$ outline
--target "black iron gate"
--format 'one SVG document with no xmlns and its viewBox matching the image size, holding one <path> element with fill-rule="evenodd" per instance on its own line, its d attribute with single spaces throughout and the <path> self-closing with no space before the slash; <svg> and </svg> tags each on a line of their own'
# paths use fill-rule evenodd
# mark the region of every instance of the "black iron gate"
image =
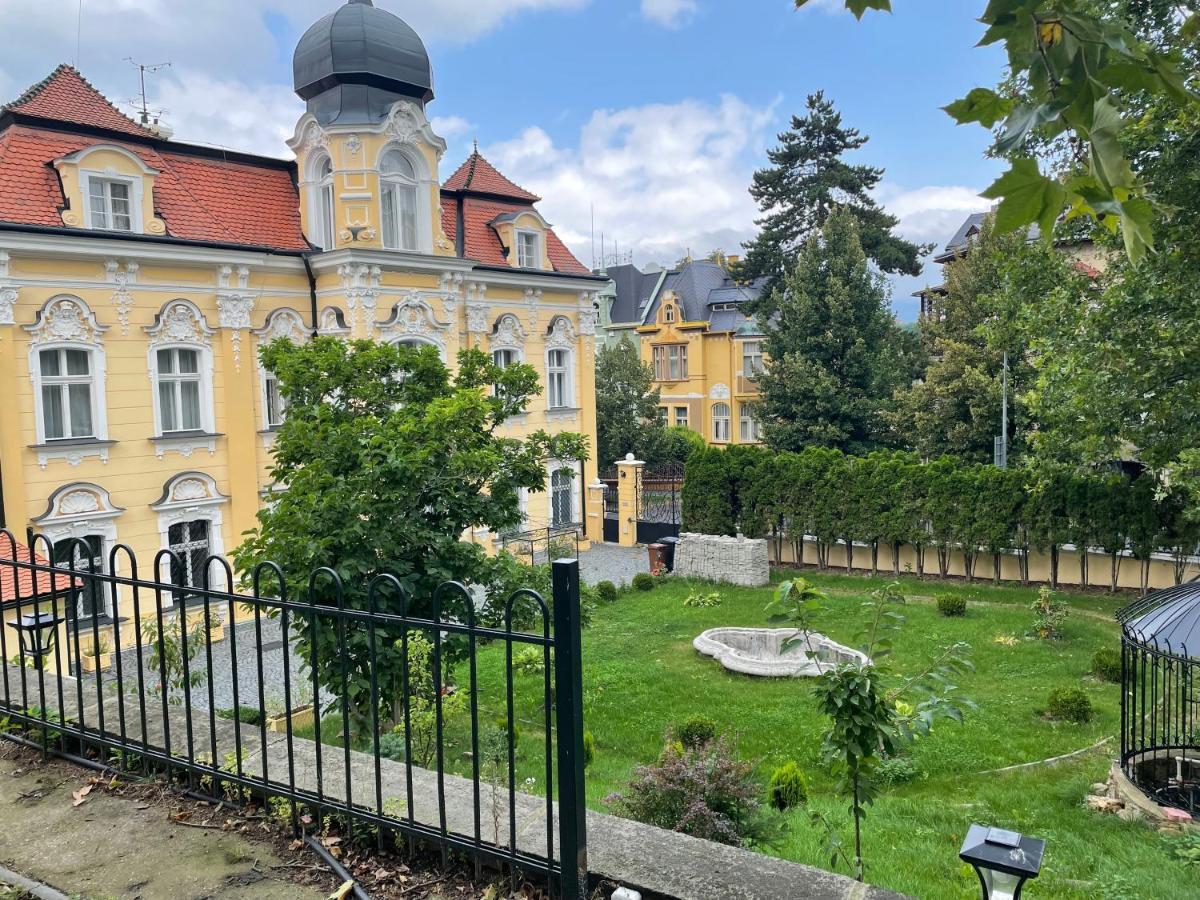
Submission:
<svg viewBox="0 0 1200 900">
<path fill-rule="evenodd" d="M 603 541 L 607 543 L 619 543 L 619 510 L 618 473 L 615 468 L 600 474 L 600 479 L 604 486 L 603 505 L 604 510 L 603 525 Z"/>
<path fill-rule="evenodd" d="M 680 532 L 682 504 L 681 493 L 684 476 L 684 464 L 672 463 L 651 470 L 639 469 L 637 489 L 637 543 L 650 545 L 667 537 L 678 537 Z"/>
</svg>

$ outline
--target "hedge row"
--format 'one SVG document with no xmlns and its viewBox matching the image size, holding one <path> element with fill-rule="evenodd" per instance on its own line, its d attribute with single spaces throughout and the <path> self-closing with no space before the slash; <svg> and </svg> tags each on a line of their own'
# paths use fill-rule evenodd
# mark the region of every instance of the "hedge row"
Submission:
<svg viewBox="0 0 1200 900">
<path fill-rule="evenodd" d="M 1142 562 L 1142 581 L 1145 586 L 1152 554 L 1165 551 L 1175 558 L 1177 582 L 1200 541 L 1200 527 L 1188 514 L 1183 494 L 1164 489 L 1150 473 L 1133 478 L 1117 472 L 1082 474 L 1066 472 L 1038 479 L 1029 471 L 966 463 L 946 457 L 928 463 L 907 452 L 879 452 L 863 457 L 848 456 L 836 450 L 813 448 L 797 453 L 776 453 L 756 446 L 698 450 L 688 460 L 682 496 L 684 531 L 773 538 L 777 561 L 784 541 L 792 541 L 799 559 L 806 537 L 816 541 L 819 565 L 826 567 L 831 546 L 845 543 L 852 568 L 855 543 L 871 546 L 871 569 L 877 568 L 879 546 L 892 547 L 896 567 L 902 546 L 915 547 L 919 574 L 924 575 L 926 550 L 935 550 L 939 575 L 946 576 L 953 552 L 964 553 L 968 578 L 973 578 L 981 554 L 991 554 L 998 581 L 1001 555 L 1015 551 L 1021 555 L 1023 577 L 1028 578 L 1028 552 L 1033 549 L 1050 555 L 1052 584 L 1057 584 L 1060 554 L 1064 545 L 1103 551 L 1111 556 L 1110 586 L 1115 590 L 1122 558 L 1127 552 Z M 1088 583 L 1087 554 L 1080 554 L 1083 582 Z"/>
</svg>

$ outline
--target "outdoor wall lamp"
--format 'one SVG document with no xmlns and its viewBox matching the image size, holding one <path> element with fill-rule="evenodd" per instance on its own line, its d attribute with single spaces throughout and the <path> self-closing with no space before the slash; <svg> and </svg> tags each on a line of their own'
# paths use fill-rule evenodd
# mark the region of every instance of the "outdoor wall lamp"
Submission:
<svg viewBox="0 0 1200 900">
<path fill-rule="evenodd" d="M 1038 876 L 1042 863 L 1045 847 L 1045 841 L 1009 831 L 972 824 L 960 853 L 960 858 L 973 866 L 980 880 L 983 900 L 1019 900 L 1025 882 Z"/>
<path fill-rule="evenodd" d="M 49 612 L 23 615 L 16 625 L 19 633 L 21 646 L 24 653 L 32 658 L 36 669 L 42 670 L 47 656 L 52 652 L 57 634 L 58 626 L 66 619 Z"/>
</svg>

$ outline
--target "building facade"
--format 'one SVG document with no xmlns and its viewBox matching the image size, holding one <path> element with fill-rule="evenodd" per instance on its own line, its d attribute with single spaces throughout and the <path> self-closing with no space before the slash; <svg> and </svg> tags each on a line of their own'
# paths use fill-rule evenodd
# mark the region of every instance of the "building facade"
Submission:
<svg viewBox="0 0 1200 900">
<path fill-rule="evenodd" d="M 544 392 L 506 433 L 574 431 L 595 439 L 594 371 L 595 293 L 604 286 L 565 247 L 536 208 L 539 198 L 503 177 L 477 151 L 442 183 L 443 141 L 431 129 L 425 106 L 433 97 L 429 60 L 420 39 L 403 21 L 363 0 L 352 0 L 311 27 L 295 52 L 296 91 L 308 106 L 289 142 L 294 162 L 185 145 L 123 115 L 66 65 L 0 110 L 0 379 L 9 389 L 0 410 L 0 479 L 4 525 L 19 535 L 28 527 L 56 542 L 77 537 L 105 569 L 113 546 L 126 544 L 144 561 L 166 547 L 179 553 L 189 582 L 207 555 L 231 552 L 267 497 L 274 433 L 286 416 L 273 377 L 259 365 L 258 347 L 280 337 L 303 343 L 318 334 L 435 346 L 449 366 L 464 346 L 480 347 L 502 362 L 524 361 L 538 369 Z M 524 499 L 529 525 L 567 524 L 601 520 L 595 463 L 552 462 L 546 490 Z M 80 599 L 80 619 L 129 614 L 104 596 Z"/>
<path fill-rule="evenodd" d="M 607 272 L 615 287 L 606 340 L 637 339 L 643 361 L 654 369 L 654 385 L 660 392 L 659 414 L 668 425 L 690 428 L 703 436 L 710 445 L 759 444 L 762 432 L 757 410 L 759 395 L 757 376 L 763 371 L 765 334 L 757 321 L 744 312 L 744 304 L 760 295 L 765 282 L 737 285 L 720 263 L 705 261 L 688 261 L 673 271 L 643 272 L 632 266 L 614 267 Z"/>
</svg>

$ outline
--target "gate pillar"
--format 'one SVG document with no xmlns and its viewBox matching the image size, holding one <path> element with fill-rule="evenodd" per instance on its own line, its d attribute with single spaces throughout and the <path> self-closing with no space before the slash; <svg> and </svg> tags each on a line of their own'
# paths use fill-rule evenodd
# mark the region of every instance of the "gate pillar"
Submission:
<svg viewBox="0 0 1200 900">
<path fill-rule="evenodd" d="M 640 499 L 638 495 L 640 488 L 642 471 L 645 465 L 643 461 L 636 460 L 631 452 L 624 460 L 617 463 L 618 477 L 618 542 L 620 546 L 633 547 L 637 545 L 637 522 Z"/>
</svg>

